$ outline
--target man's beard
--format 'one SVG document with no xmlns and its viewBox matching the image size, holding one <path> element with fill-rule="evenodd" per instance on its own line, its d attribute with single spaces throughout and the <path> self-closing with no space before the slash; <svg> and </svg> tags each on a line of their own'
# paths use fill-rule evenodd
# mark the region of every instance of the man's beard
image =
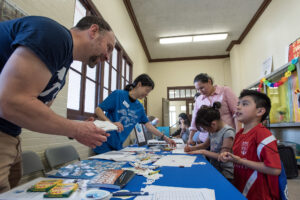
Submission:
<svg viewBox="0 0 300 200">
<path fill-rule="evenodd" d="M 91 56 L 89 59 L 88 63 L 86 64 L 91 68 L 92 68 L 97 64 L 97 60 L 101 57 L 99 56 Z"/>
</svg>

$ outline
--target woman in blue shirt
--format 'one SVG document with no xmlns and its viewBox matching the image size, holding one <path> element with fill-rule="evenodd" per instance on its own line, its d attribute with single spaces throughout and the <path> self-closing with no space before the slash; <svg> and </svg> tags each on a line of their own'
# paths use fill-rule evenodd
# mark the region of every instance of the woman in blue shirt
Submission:
<svg viewBox="0 0 300 200">
<path fill-rule="evenodd" d="M 98 154 L 113 150 L 118 150 L 123 147 L 123 143 L 127 138 L 134 127 L 138 123 L 144 124 L 149 131 L 158 136 L 159 136 L 172 146 L 176 146 L 175 142 L 167 137 L 162 133 L 155 128 L 149 121 L 145 113 L 144 106 L 136 99 L 141 99 L 146 97 L 154 88 L 154 83 L 152 79 L 146 74 L 141 74 L 135 79 L 133 83 L 128 85 L 122 90 L 116 90 L 109 95 L 96 109 L 96 114 L 100 120 L 110 121 L 118 126 L 118 131 L 111 131 L 107 141 L 102 144 L 102 146 L 97 146 L 93 151 Z M 105 115 L 103 111 L 106 111 Z"/>
</svg>

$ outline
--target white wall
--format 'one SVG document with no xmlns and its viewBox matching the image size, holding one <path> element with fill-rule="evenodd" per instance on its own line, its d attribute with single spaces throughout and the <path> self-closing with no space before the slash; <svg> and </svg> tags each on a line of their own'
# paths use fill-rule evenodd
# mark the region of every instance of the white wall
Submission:
<svg viewBox="0 0 300 200">
<path fill-rule="evenodd" d="M 241 44 L 234 46 L 230 53 L 231 70 L 233 79 L 233 87 L 235 92 L 238 93 L 242 89 L 259 80 L 261 72 L 261 66 L 264 60 L 266 60 L 269 56 L 273 56 L 273 68 L 276 69 L 280 67 L 286 63 L 287 53 L 286 49 L 288 45 L 298 38 L 300 35 L 299 16 L 300 0 L 272 0 L 272 1 L 251 30 Z"/>
</svg>

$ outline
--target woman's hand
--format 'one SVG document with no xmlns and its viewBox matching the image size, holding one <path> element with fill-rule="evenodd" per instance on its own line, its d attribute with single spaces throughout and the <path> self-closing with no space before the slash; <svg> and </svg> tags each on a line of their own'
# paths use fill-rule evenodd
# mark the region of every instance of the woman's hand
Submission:
<svg viewBox="0 0 300 200">
<path fill-rule="evenodd" d="M 176 147 L 176 145 L 175 141 L 165 136 L 164 135 L 164 140 L 172 147 Z"/>
<path fill-rule="evenodd" d="M 119 122 L 114 122 L 112 123 L 118 127 L 118 132 L 122 132 L 124 129 L 123 125 Z"/>
</svg>

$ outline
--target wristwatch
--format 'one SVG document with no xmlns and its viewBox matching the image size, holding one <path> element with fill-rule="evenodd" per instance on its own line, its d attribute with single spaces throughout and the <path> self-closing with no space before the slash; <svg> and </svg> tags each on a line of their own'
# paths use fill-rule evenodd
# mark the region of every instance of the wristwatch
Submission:
<svg viewBox="0 0 300 200">
<path fill-rule="evenodd" d="M 160 138 L 160 140 L 164 140 L 165 135 L 163 134 Z"/>
</svg>

